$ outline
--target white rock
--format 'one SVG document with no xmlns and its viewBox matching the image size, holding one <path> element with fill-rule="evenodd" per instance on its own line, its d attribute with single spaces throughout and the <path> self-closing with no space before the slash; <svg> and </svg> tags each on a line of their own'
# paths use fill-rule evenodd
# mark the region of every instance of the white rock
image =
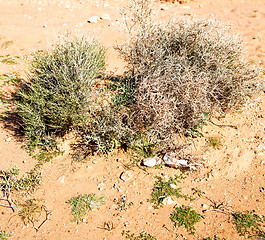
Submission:
<svg viewBox="0 0 265 240">
<path fill-rule="evenodd" d="M 202 204 L 202 206 L 205 210 L 206 209 L 209 207 L 205 204 Z"/>
<path fill-rule="evenodd" d="M 4 140 L 7 142 L 8 142 L 12 140 L 12 138 L 10 137 Z"/>
<path fill-rule="evenodd" d="M 109 7 L 110 5 L 106 3 L 102 6 L 105 8 L 105 7 Z"/>
<path fill-rule="evenodd" d="M 170 184 L 170 187 L 174 189 L 177 189 L 177 186 L 174 184 Z"/>
<path fill-rule="evenodd" d="M 101 182 L 96 186 L 100 187 L 104 186 L 104 182 Z"/>
<path fill-rule="evenodd" d="M 60 183 L 64 183 L 65 179 L 65 176 L 63 175 L 61 175 L 58 179 Z"/>
<path fill-rule="evenodd" d="M 164 157 L 164 160 L 166 164 L 167 165 L 171 167 L 176 167 L 174 168 L 185 166 L 183 167 L 187 167 L 188 166 L 188 162 L 185 160 L 180 160 L 176 158 L 178 156 L 174 153 L 169 153 L 171 154 L 166 153 Z"/>
<path fill-rule="evenodd" d="M 161 159 L 158 157 L 149 157 L 151 158 L 147 158 L 143 160 L 143 165 L 147 166 L 148 167 L 153 167 L 160 164 L 161 163 Z"/>
<path fill-rule="evenodd" d="M 122 172 L 120 176 L 120 179 L 124 181 L 125 182 L 129 180 L 133 177 L 132 173 L 129 171 L 124 171 L 126 172 Z"/>
<path fill-rule="evenodd" d="M 190 168 L 192 170 L 196 170 L 196 166 L 200 166 L 200 164 L 195 164 L 197 163 L 192 164 L 190 163 L 186 160 L 178 159 L 176 153 L 166 153 L 163 159 L 166 165 L 175 168 Z"/>
<path fill-rule="evenodd" d="M 109 15 L 108 14 L 104 14 L 99 18 L 102 20 L 112 21 L 111 20 L 111 19 Z"/>
<path fill-rule="evenodd" d="M 90 23 L 99 23 L 97 22 L 101 19 L 97 16 L 94 16 L 90 17 L 91 18 L 87 21 Z"/>
<path fill-rule="evenodd" d="M 163 205 L 170 205 L 175 203 L 175 202 L 171 197 L 167 197 L 163 200 L 162 204 L 163 202 Z"/>
</svg>

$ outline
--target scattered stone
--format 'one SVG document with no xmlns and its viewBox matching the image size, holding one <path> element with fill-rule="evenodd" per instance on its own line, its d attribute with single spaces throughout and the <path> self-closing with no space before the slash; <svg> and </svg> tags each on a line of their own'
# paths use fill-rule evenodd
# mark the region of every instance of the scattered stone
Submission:
<svg viewBox="0 0 265 240">
<path fill-rule="evenodd" d="M 170 184 L 170 187 L 174 189 L 177 189 L 177 186 L 174 184 Z"/>
<path fill-rule="evenodd" d="M 7 142 L 9 142 L 13 139 L 10 137 L 4 140 Z"/>
<path fill-rule="evenodd" d="M 93 160 L 92 163 L 95 164 L 98 162 L 95 160 Z"/>
<path fill-rule="evenodd" d="M 161 8 L 162 12 L 164 10 L 168 10 L 169 8 L 170 7 L 162 6 Z"/>
<path fill-rule="evenodd" d="M 163 159 L 166 165 L 170 167 L 177 168 L 189 168 L 191 170 L 196 170 L 196 166 L 200 166 L 200 164 L 192 163 L 190 163 L 186 160 L 178 159 L 178 155 L 175 153 L 166 153 Z"/>
<path fill-rule="evenodd" d="M 60 183 L 64 183 L 65 179 L 65 176 L 63 175 L 61 175 L 58 179 Z"/>
<path fill-rule="evenodd" d="M 163 202 L 163 205 L 170 205 L 175 203 L 175 202 L 171 197 L 167 197 L 163 200 L 162 204 Z"/>
<path fill-rule="evenodd" d="M 132 172 L 126 171 L 124 172 L 122 172 L 120 176 L 121 177 L 119 178 L 125 182 L 131 179 L 133 176 L 131 173 Z"/>
<path fill-rule="evenodd" d="M 104 14 L 99 18 L 102 20 L 111 21 L 111 19 L 109 15 L 108 14 Z"/>
<path fill-rule="evenodd" d="M 209 178 L 209 179 L 213 177 L 212 173 L 210 172 L 207 173 L 207 178 Z"/>
<path fill-rule="evenodd" d="M 86 219 L 82 219 L 82 222 L 85 223 L 86 221 Z"/>
<path fill-rule="evenodd" d="M 200 205 L 205 209 L 207 209 L 209 207 L 205 204 Z"/>
<path fill-rule="evenodd" d="M 44 23 L 43 28 L 47 28 L 49 26 L 45 24 Z"/>
<path fill-rule="evenodd" d="M 143 165 L 149 167 L 153 167 L 157 165 L 161 164 L 161 160 L 160 158 L 156 156 L 157 157 L 152 157 L 144 159 L 143 161 Z"/>
<path fill-rule="evenodd" d="M 113 188 L 118 190 L 118 192 L 122 192 L 122 189 L 118 186 L 115 184 L 114 184 Z"/>
<path fill-rule="evenodd" d="M 101 187 L 97 189 L 100 191 L 103 191 L 103 188 Z"/>
<path fill-rule="evenodd" d="M 102 6 L 105 8 L 110 6 L 110 5 L 106 3 Z"/>
<path fill-rule="evenodd" d="M 127 220 L 124 224 L 125 227 L 129 226 L 131 223 L 128 221 Z"/>
<path fill-rule="evenodd" d="M 83 23 L 79 23 L 75 25 L 76 28 L 84 26 L 83 25 Z"/>
<path fill-rule="evenodd" d="M 94 16 L 90 17 L 91 18 L 87 21 L 90 23 L 99 23 L 97 22 L 101 19 L 97 16 Z"/>
<path fill-rule="evenodd" d="M 101 182 L 96 186 L 100 187 L 104 186 L 104 182 Z"/>
</svg>

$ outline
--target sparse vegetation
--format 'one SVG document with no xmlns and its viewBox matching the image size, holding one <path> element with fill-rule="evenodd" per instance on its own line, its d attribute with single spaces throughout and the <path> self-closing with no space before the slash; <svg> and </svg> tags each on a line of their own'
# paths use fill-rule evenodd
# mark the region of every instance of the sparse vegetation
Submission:
<svg viewBox="0 0 265 240">
<path fill-rule="evenodd" d="M 194 225 L 202 219 L 201 215 L 199 214 L 194 210 L 190 207 L 181 205 L 183 206 L 179 207 L 177 207 L 172 213 L 170 218 L 173 223 L 174 221 L 174 226 L 177 227 L 179 227 L 184 226 L 190 234 L 195 234 L 195 229 Z"/>
<path fill-rule="evenodd" d="M 133 142 L 130 147 L 133 150 L 135 155 L 138 160 L 138 161 L 142 159 L 143 158 L 153 157 L 155 154 L 155 148 L 157 143 L 155 138 L 152 137 L 144 134 L 143 133 L 139 133 Z"/>
<path fill-rule="evenodd" d="M 117 229 L 115 228 L 119 225 L 114 225 L 114 223 L 110 221 L 105 222 L 103 223 L 103 227 L 100 227 L 100 229 L 102 229 L 106 230 L 110 232 L 115 229 Z"/>
<path fill-rule="evenodd" d="M 197 188 L 192 188 L 193 194 L 194 195 L 198 195 L 196 196 L 201 197 L 206 193 L 204 191 L 199 189 L 196 187 Z"/>
<path fill-rule="evenodd" d="M 145 232 L 140 233 L 138 236 L 134 236 L 136 235 L 133 233 L 131 235 L 130 231 L 123 231 L 122 233 L 123 237 L 124 235 L 126 239 L 133 240 L 154 240 L 158 239 L 156 238 L 150 234 L 149 234 Z"/>
<path fill-rule="evenodd" d="M 249 238 L 254 237 L 260 239 L 265 239 L 264 222 L 265 224 L 265 216 L 258 215 L 256 214 L 252 211 L 248 212 L 244 212 L 246 213 L 240 212 L 236 212 L 232 214 L 233 218 L 233 221 L 240 236 L 246 236 Z"/>
<path fill-rule="evenodd" d="M 5 41 L 5 42 L 1 44 L 1 48 L 4 49 L 8 48 L 9 46 L 13 45 L 13 41 L 8 40 L 10 41 Z"/>
<path fill-rule="evenodd" d="M 11 56 L 8 54 L 6 55 L 1 55 L 0 58 L 0 62 L 5 64 L 12 65 L 17 64 L 17 59 L 21 58 L 18 56 Z"/>
<path fill-rule="evenodd" d="M 18 215 L 20 216 L 26 226 L 29 223 L 36 221 L 40 216 L 42 211 L 42 205 L 39 204 L 40 200 L 38 199 L 29 199 L 24 202 L 26 203 L 21 204 L 22 209 L 19 211 Z"/>
<path fill-rule="evenodd" d="M 8 238 L 12 236 L 12 234 L 7 232 L 4 230 L 0 230 L 0 239 L 3 240 L 8 240 Z"/>
<path fill-rule="evenodd" d="M 122 195 L 119 200 L 114 199 L 114 201 L 118 206 L 117 210 L 124 211 L 125 211 L 134 204 L 126 199 L 128 198 L 124 195 Z"/>
<path fill-rule="evenodd" d="M 34 229 L 38 232 L 41 227 L 49 220 L 49 216 L 51 213 L 46 207 L 45 205 L 41 204 L 42 200 L 37 199 L 33 198 L 34 199 L 27 199 L 24 204 L 19 205 L 23 208 L 19 211 L 18 215 L 20 216 L 24 223 L 26 225 L 31 223 Z M 36 226 L 37 222 L 39 224 Z"/>
<path fill-rule="evenodd" d="M 71 213 L 74 217 L 75 218 L 71 221 L 76 221 L 78 224 L 82 219 L 82 217 L 86 214 L 88 210 L 92 210 L 96 207 L 100 206 L 105 203 L 104 198 L 103 196 L 99 198 L 94 194 L 81 194 L 76 197 L 74 197 L 68 200 L 67 203 L 68 203 L 72 206 L 72 210 Z"/>
<path fill-rule="evenodd" d="M 224 238 L 219 238 L 218 235 L 214 235 L 214 236 L 213 240 L 227 240 Z M 210 237 L 208 237 L 203 240 L 212 240 L 212 238 Z"/>
<path fill-rule="evenodd" d="M 207 141 L 208 146 L 215 148 L 213 149 L 218 149 L 221 145 L 221 141 L 217 138 L 213 137 L 209 137 L 206 141 Z"/>
<path fill-rule="evenodd" d="M 0 75 L 0 80 L 4 80 L 3 85 L 9 85 L 11 84 L 16 85 L 20 84 L 22 80 L 20 75 L 18 73 L 14 72 L 12 73 Z"/>
<path fill-rule="evenodd" d="M 170 178 L 168 181 L 164 181 L 162 177 L 157 177 L 157 180 L 154 185 L 154 188 L 152 189 L 151 198 L 149 201 L 154 204 L 154 208 L 158 208 L 163 206 L 163 201 L 165 198 L 170 196 L 178 198 L 193 199 L 187 195 L 183 194 L 181 188 L 177 187 L 177 184 L 181 182 L 180 181 L 181 177 L 175 176 L 175 178 L 170 177 Z"/>
<path fill-rule="evenodd" d="M 1 171 L 0 174 L 0 186 L 1 190 L 3 190 L 7 188 L 14 191 L 14 190 L 19 191 L 33 192 L 40 186 L 41 180 L 42 178 L 40 169 L 37 167 L 26 173 L 20 178 L 18 178 L 20 170 L 16 167 L 10 167 L 10 171 Z"/>
</svg>

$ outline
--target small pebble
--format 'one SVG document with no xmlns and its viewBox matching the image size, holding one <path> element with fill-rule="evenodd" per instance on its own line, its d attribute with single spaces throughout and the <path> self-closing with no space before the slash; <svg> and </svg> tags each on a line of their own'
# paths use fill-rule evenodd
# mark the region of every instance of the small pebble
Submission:
<svg viewBox="0 0 265 240">
<path fill-rule="evenodd" d="M 109 15 L 108 14 L 104 14 L 99 18 L 102 20 L 112 21 L 111 20 L 111 19 Z"/>
<path fill-rule="evenodd" d="M 128 171 L 125 171 L 121 173 L 120 178 L 122 180 L 125 182 L 129 180 L 133 177 L 132 173 Z"/>
<path fill-rule="evenodd" d="M 87 21 L 90 23 L 99 23 L 97 22 L 101 19 L 97 16 L 94 16 L 90 17 L 91 18 Z"/>
</svg>

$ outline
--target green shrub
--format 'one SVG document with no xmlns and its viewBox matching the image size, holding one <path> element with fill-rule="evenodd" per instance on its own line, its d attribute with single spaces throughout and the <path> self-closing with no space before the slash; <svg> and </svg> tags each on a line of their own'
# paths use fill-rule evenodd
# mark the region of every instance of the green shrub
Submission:
<svg viewBox="0 0 265 240">
<path fill-rule="evenodd" d="M 71 214 L 74 215 L 74 219 L 71 221 L 76 221 L 78 224 L 82 219 L 82 217 L 86 214 L 88 210 L 92 210 L 96 207 L 100 206 L 105 203 L 104 198 L 104 197 L 99 198 L 94 194 L 81 194 L 76 197 L 73 197 L 66 202 L 72 205 L 72 209 Z"/>
<path fill-rule="evenodd" d="M 4 230 L 0 230 L 0 239 L 3 240 L 8 240 L 10 236 L 11 238 L 12 236 L 12 234 L 7 232 Z"/>
<path fill-rule="evenodd" d="M 179 180 L 183 178 L 176 175 L 175 178 L 169 177 L 171 178 L 167 181 L 164 181 L 163 178 L 159 177 L 157 177 L 157 181 L 155 182 L 154 187 L 152 190 L 151 197 L 152 197 L 149 201 L 154 204 L 154 208 L 164 207 L 163 206 L 163 200 L 168 197 L 170 196 L 178 198 L 183 198 L 186 200 L 190 199 L 191 200 L 194 198 L 190 197 L 189 196 L 182 193 L 182 188 L 178 187 L 176 185 L 182 181 Z"/>
<path fill-rule="evenodd" d="M 249 212 L 249 211 L 244 213 L 242 212 L 236 212 L 232 214 L 233 218 L 233 221 L 240 236 L 248 236 L 248 238 L 255 237 L 258 239 L 265 239 L 265 229 L 264 231 L 265 216 L 261 216 L 256 214 L 255 215 L 253 211 Z"/>
<path fill-rule="evenodd" d="M 153 236 L 152 235 L 145 232 L 140 233 L 138 236 L 134 236 L 136 235 L 133 233 L 131 235 L 130 231 L 123 231 L 122 234 L 123 237 L 124 235 L 126 239 L 133 240 L 157 240 L 157 238 Z"/>
<path fill-rule="evenodd" d="M 127 63 L 127 75 L 131 83 L 126 86 L 133 86 L 132 93 L 134 103 L 130 105 L 132 122 L 140 129 L 144 128 L 154 132 L 163 139 L 169 138 L 171 134 L 185 132 L 197 125 L 203 120 L 204 113 L 214 117 L 216 112 L 224 115 L 229 111 L 237 109 L 244 103 L 247 98 L 255 92 L 257 85 L 261 83 L 261 75 L 259 69 L 254 69 L 242 60 L 242 44 L 237 35 L 231 34 L 228 27 L 215 20 L 202 20 L 191 17 L 173 19 L 165 23 L 157 22 L 152 16 L 152 9 L 148 6 L 149 0 L 135 0 L 123 11 L 125 23 L 130 34 L 130 38 L 128 42 L 118 47 L 121 55 Z"/>
<path fill-rule="evenodd" d="M 41 214 L 44 210 L 43 209 L 44 205 L 42 205 L 38 202 L 41 202 L 41 200 L 33 198 L 34 199 L 27 199 L 24 203 L 19 206 L 23 208 L 18 212 L 18 216 L 20 216 L 25 225 L 30 224 L 28 223 L 33 223 L 38 220 Z"/>
<path fill-rule="evenodd" d="M 68 131 L 71 127 L 78 127 L 88 123 L 91 114 L 93 114 L 98 106 L 95 106 L 99 100 L 95 101 L 97 92 L 93 91 L 95 87 L 96 78 L 105 71 L 105 49 L 95 40 L 88 40 L 83 37 L 79 38 L 73 38 L 67 37 L 55 44 L 51 51 L 39 51 L 35 53 L 31 65 L 30 82 L 24 84 L 23 88 L 18 93 L 17 102 L 19 107 L 18 112 L 23 121 L 23 127 L 26 135 L 34 148 L 38 144 L 46 145 L 53 142 L 53 136 L 58 135 L 62 135 Z"/>
<path fill-rule="evenodd" d="M 194 210 L 190 207 L 182 205 L 181 207 L 177 207 L 172 213 L 170 218 L 173 223 L 174 221 L 174 225 L 178 227 L 184 226 L 190 234 L 195 234 L 195 229 L 194 225 L 201 220 L 202 217 Z"/>
<path fill-rule="evenodd" d="M 12 191 L 22 191 L 30 193 L 34 192 L 40 185 L 42 180 L 42 176 L 41 171 L 37 165 L 36 167 L 31 170 L 30 171 L 25 173 L 21 178 L 18 177 L 19 175 L 20 170 L 16 167 L 10 167 L 10 170 L 6 171 L 0 171 L 0 189 L 4 190 L 8 189 Z"/>
</svg>

